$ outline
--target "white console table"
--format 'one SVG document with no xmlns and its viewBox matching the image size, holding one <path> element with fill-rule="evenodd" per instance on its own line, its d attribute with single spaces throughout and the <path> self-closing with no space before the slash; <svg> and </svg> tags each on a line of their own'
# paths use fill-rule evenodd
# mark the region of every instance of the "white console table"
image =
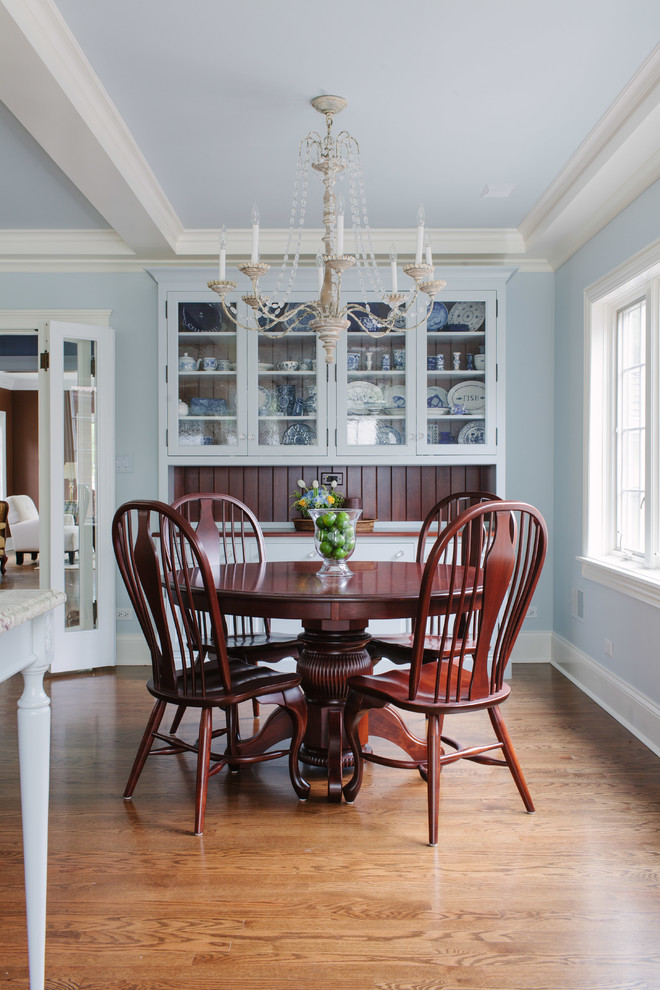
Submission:
<svg viewBox="0 0 660 990">
<path fill-rule="evenodd" d="M 50 740 L 50 699 L 44 690 L 43 678 L 50 665 L 52 649 L 52 610 L 66 601 L 63 593 L 50 590 L 0 591 L 0 682 L 21 671 L 25 687 L 18 703 L 18 734 L 27 926 L 30 990 L 43 990 L 44 982 L 47 873 L 47 858 Z"/>
</svg>

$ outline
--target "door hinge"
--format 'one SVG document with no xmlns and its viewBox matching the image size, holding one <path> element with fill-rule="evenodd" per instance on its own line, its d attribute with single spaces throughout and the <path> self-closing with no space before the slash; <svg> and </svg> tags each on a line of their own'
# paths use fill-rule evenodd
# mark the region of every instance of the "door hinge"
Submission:
<svg viewBox="0 0 660 990">
<path fill-rule="evenodd" d="M 91 378 L 95 378 L 96 376 L 96 361 L 94 356 L 92 356 L 90 362 L 90 374 Z"/>
<path fill-rule="evenodd" d="M 166 429 L 166 447 L 170 446 L 169 445 L 169 431 L 170 430 Z"/>
<path fill-rule="evenodd" d="M 165 369 L 165 382 L 167 385 L 168 381 L 168 367 L 166 364 Z"/>
<path fill-rule="evenodd" d="M 165 316 L 166 320 L 168 316 L 168 302 L 169 301 L 165 300 Z"/>
<path fill-rule="evenodd" d="M 497 382 L 499 379 L 499 368 L 497 364 L 496 363 L 495 372 L 495 381 Z"/>
<path fill-rule="evenodd" d="M 40 353 L 40 369 L 47 371 L 49 370 L 49 352 L 46 350 Z"/>
<path fill-rule="evenodd" d="M 498 317 L 499 313 L 499 301 L 497 297 L 495 301 L 496 317 Z"/>
<path fill-rule="evenodd" d="M 495 433 L 495 443 L 497 447 L 499 441 L 498 434 L 499 433 L 498 428 L 496 428 Z"/>
</svg>

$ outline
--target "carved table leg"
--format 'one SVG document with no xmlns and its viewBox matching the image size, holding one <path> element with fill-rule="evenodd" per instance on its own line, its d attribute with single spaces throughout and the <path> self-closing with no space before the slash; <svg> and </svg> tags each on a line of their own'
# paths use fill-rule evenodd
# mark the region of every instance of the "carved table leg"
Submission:
<svg viewBox="0 0 660 990">
<path fill-rule="evenodd" d="M 343 709 L 348 692 L 347 680 L 350 676 L 372 672 L 372 661 L 364 645 L 370 638 L 363 627 L 335 632 L 307 627 L 301 638 L 303 645 L 297 665 L 302 678 L 302 687 L 308 702 L 308 725 L 299 758 L 310 766 L 328 766 L 328 799 L 337 802 L 341 800 L 342 767 L 352 765 L 352 756 L 343 732 Z M 368 736 L 367 718 L 361 723 L 361 742 L 366 743 Z"/>
</svg>

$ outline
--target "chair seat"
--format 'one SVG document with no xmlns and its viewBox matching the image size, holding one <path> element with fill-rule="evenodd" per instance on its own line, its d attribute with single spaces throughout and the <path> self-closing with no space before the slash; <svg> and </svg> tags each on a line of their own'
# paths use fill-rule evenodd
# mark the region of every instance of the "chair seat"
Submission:
<svg viewBox="0 0 660 990">
<path fill-rule="evenodd" d="M 254 657 L 260 660 L 266 659 L 272 661 L 283 659 L 290 656 L 297 658 L 300 650 L 301 644 L 298 640 L 287 635 L 274 633 L 269 634 L 263 633 L 254 633 L 256 634 L 242 636 L 236 635 L 229 635 L 226 640 L 227 650 L 231 655 L 244 658 L 247 663 Z"/>
<path fill-rule="evenodd" d="M 368 642 L 366 649 L 374 660 L 385 658 L 396 664 L 406 664 L 410 663 L 414 634 L 410 633 L 391 637 L 375 638 Z M 425 636 L 424 663 L 435 661 L 442 648 L 442 637 L 438 635 Z M 468 640 L 465 645 L 465 652 L 471 654 L 476 648 L 476 641 Z M 445 642 L 445 652 L 449 651 Z"/>
<path fill-rule="evenodd" d="M 182 672 L 177 678 L 177 690 L 168 691 L 156 687 L 152 677 L 147 683 L 148 690 L 155 697 L 176 705 L 184 704 L 188 707 L 217 707 L 223 704 L 234 705 L 253 698 L 272 694 L 298 687 L 301 679 L 297 673 L 280 673 L 266 666 L 247 665 L 240 660 L 234 660 L 230 657 L 232 691 L 228 694 L 221 683 L 216 664 L 209 664 L 205 673 L 205 695 L 197 698 L 184 688 L 185 682 Z M 189 683 L 190 671 L 187 675 Z"/>
<path fill-rule="evenodd" d="M 394 705 L 406 711 L 422 713 L 435 712 L 446 712 L 450 709 L 461 710 L 477 710 L 503 701 L 510 693 L 510 687 L 505 683 L 501 690 L 485 697 L 481 696 L 473 702 L 469 700 L 469 692 L 472 676 L 472 670 L 463 670 L 460 675 L 460 698 L 465 700 L 452 700 L 457 698 L 457 671 L 453 668 L 449 693 L 451 700 L 443 700 L 436 702 L 434 698 L 438 660 L 424 665 L 421 672 L 419 687 L 414 700 L 410 700 L 410 673 L 408 669 L 387 671 L 372 675 L 357 675 L 349 679 L 349 687 L 352 692 L 358 692 Z M 444 661 L 442 665 L 441 682 L 446 683 L 448 664 Z"/>
</svg>

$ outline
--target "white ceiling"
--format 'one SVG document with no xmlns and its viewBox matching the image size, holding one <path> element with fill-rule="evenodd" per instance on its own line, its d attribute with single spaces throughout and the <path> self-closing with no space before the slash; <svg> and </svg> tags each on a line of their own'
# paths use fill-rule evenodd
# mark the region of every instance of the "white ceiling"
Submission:
<svg viewBox="0 0 660 990">
<path fill-rule="evenodd" d="M 89 263 L 127 267 L 156 261 L 194 263 L 212 260 L 221 224 L 229 227 L 234 252 L 245 252 L 251 203 L 259 203 L 266 252 L 279 250 L 289 215 L 298 144 L 308 131 L 324 125 L 308 101 L 322 92 L 338 93 L 350 101 L 335 127 L 348 129 L 360 144 L 370 222 L 383 252 L 394 238 L 402 252 L 413 250 L 415 215 L 423 202 L 436 256 L 448 261 L 513 262 L 530 267 L 555 267 L 660 175 L 660 3 L 656 0 L 473 0 L 278 0 L 17 0 L 0 0 L 0 140 L 3 180 L 0 184 L 0 268 Z M 320 228 L 320 186 L 310 189 L 309 223 Z M 481 197 L 486 184 L 513 184 L 508 198 Z M 316 231 L 304 245 L 313 256 L 319 244 Z"/>
</svg>

